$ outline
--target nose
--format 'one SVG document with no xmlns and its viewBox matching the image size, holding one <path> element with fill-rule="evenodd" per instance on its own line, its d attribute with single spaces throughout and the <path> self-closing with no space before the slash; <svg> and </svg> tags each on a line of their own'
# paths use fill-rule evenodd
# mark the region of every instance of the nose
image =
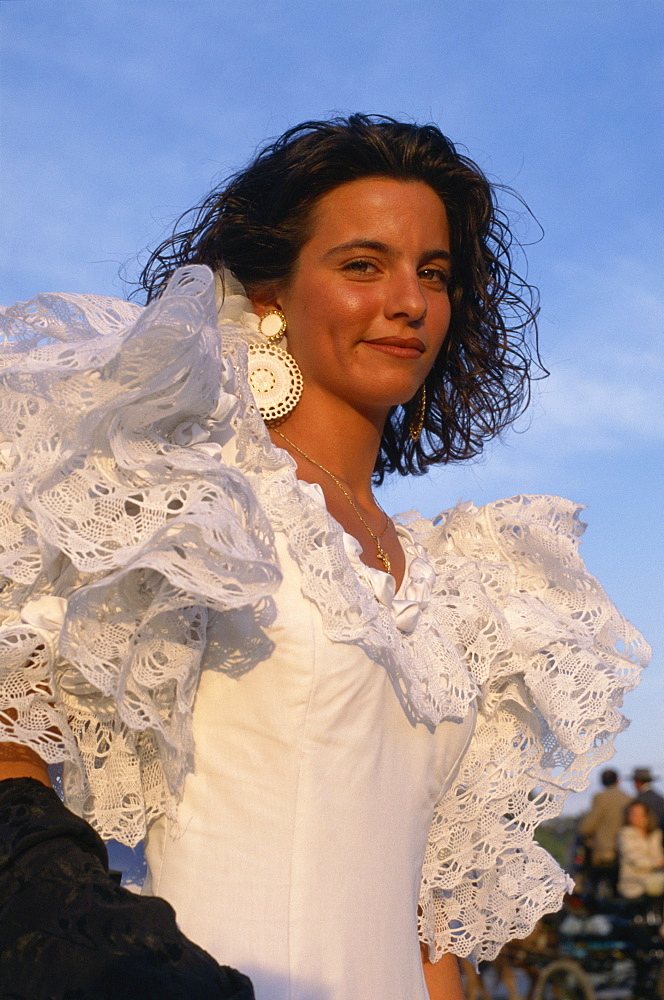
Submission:
<svg viewBox="0 0 664 1000">
<path fill-rule="evenodd" d="M 417 274 L 400 272 L 394 275 L 386 295 L 385 304 L 385 313 L 388 318 L 393 319 L 403 318 L 409 323 L 415 323 L 423 320 L 427 313 L 427 300 Z"/>
</svg>

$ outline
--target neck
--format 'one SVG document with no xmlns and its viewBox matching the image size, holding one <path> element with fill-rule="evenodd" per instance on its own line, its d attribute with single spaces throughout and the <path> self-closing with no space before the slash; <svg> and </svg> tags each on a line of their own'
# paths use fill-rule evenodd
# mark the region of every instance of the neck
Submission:
<svg viewBox="0 0 664 1000">
<path fill-rule="evenodd" d="M 372 499 L 371 480 L 382 437 L 383 420 L 360 413 L 340 400 L 335 400 L 333 405 L 317 406 L 314 400 L 303 400 L 277 429 L 299 448 L 327 470 L 343 481 L 357 499 L 363 502 Z M 284 441 L 272 431 L 273 439 L 278 446 L 283 447 Z"/>
</svg>

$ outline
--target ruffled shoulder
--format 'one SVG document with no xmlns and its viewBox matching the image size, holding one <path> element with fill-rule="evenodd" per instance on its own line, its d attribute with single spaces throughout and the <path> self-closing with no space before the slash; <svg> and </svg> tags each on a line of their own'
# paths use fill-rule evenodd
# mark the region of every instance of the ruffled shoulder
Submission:
<svg viewBox="0 0 664 1000">
<path fill-rule="evenodd" d="M 0 370 L 0 623 L 0 725 L 3 739 L 32 746 L 48 763 L 64 762 L 64 783 L 69 805 L 90 820 L 102 834 L 132 844 L 140 840 L 151 817 L 171 808 L 191 759 L 191 712 L 205 636 L 207 609 L 230 609 L 263 602 L 281 581 L 271 531 L 245 475 L 221 462 L 222 443 L 238 410 L 233 365 L 223 356 L 217 325 L 213 275 L 206 267 L 180 269 L 160 299 L 144 309 L 111 299 L 50 294 L 5 310 L 0 319 L 5 348 Z"/>
<path fill-rule="evenodd" d="M 640 633 L 616 608 L 597 579 L 587 571 L 578 547 L 585 526 L 578 518 L 584 507 L 559 497 L 520 495 L 478 508 L 466 503 L 434 520 L 428 548 L 433 559 L 446 560 L 450 554 L 463 557 L 475 565 L 489 597 L 493 599 L 507 628 L 508 647 L 504 649 L 494 648 L 494 656 L 474 657 L 473 672 L 483 688 L 482 710 L 489 715 L 497 708 L 497 693 L 506 677 L 523 675 L 533 707 L 547 719 L 560 743 L 578 754 L 602 744 L 605 736 L 621 731 L 627 725 L 619 710 L 624 694 L 635 687 L 652 651 Z"/>
<path fill-rule="evenodd" d="M 468 607 L 454 634 L 465 647 L 469 667 L 481 691 L 476 732 L 454 782 L 436 809 L 424 866 L 421 901 L 421 935 L 435 954 L 448 950 L 480 960 L 492 958 L 507 940 L 526 937 L 542 914 L 557 910 L 571 882 L 549 855 L 533 841 L 537 825 L 559 814 L 569 792 L 586 789 L 590 770 L 613 755 L 613 737 L 628 725 L 619 710 L 624 696 L 637 682 L 651 651 L 638 631 L 618 612 L 595 578 L 587 572 L 579 553 L 581 507 L 558 497 L 518 496 L 479 508 L 465 503 L 430 522 L 416 521 L 411 525 L 436 567 L 444 568 L 450 559 L 459 561 L 460 579 L 473 577 L 487 600 Z"/>
</svg>

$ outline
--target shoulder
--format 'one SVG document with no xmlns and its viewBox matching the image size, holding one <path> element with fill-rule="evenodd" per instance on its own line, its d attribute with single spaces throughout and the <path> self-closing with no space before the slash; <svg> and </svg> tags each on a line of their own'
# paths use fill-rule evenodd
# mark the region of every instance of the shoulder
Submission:
<svg viewBox="0 0 664 1000">
<path fill-rule="evenodd" d="M 0 464 L 7 515 L 0 585 L 4 607 L 23 608 L 26 619 L 11 627 L 0 649 L 8 667 L 23 677 L 22 663 L 38 649 L 43 701 L 31 709 L 34 725 L 64 734 L 56 751 L 49 741 L 49 760 L 66 759 L 72 763 L 72 802 L 78 811 L 104 803 L 94 821 L 107 837 L 140 838 L 150 809 L 164 809 L 184 780 L 191 738 L 191 710 L 205 637 L 206 609 L 225 610 L 257 604 L 273 594 L 282 580 L 272 530 L 247 477 L 223 454 L 249 406 L 238 397 L 235 368 L 222 343 L 217 321 L 214 278 L 209 268 L 189 268 L 177 272 L 164 294 L 145 308 L 93 296 L 47 295 L 5 310 L 0 318 L 0 342 L 6 342 L 0 361 Z M 98 732 L 108 733 L 108 749 L 102 768 L 76 746 L 82 730 L 70 730 L 66 716 L 98 720 Z M 109 773 L 130 775 L 111 803 L 107 796 Z M 25 682 L 11 677 L 10 688 L 22 714 Z M 167 649 L 167 677 L 159 649 Z M 25 655 L 17 654 L 17 641 L 24 643 Z M 146 783 L 144 767 L 155 777 Z"/>
<path fill-rule="evenodd" d="M 622 789 L 618 787 L 609 789 L 604 793 L 606 796 L 608 801 L 615 805 L 625 806 L 632 801 L 632 797 Z"/>
<path fill-rule="evenodd" d="M 483 562 L 495 562 L 531 570 L 539 575 L 574 573 L 581 564 L 578 549 L 579 539 L 586 527 L 578 518 L 584 506 L 561 497 L 544 495 L 520 495 L 493 502 L 479 507 L 470 502 L 462 503 L 430 520 L 413 521 L 412 526 L 430 556 L 455 554 Z"/>
<path fill-rule="evenodd" d="M 651 650 L 640 633 L 620 615 L 596 578 L 588 572 L 579 550 L 580 537 L 587 526 L 578 518 L 584 506 L 559 496 L 537 495 L 519 495 L 478 507 L 471 503 L 463 503 L 429 521 L 413 521 L 410 525 L 417 541 L 423 545 L 439 576 L 462 578 L 475 572 L 475 581 L 492 600 L 500 605 L 513 627 L 524 639 L 526 630 L 541 651 L 547 631 L 551 639 L 579 643 L 584 649 L 591 643 L 627 671 L 628 690 L 637 683 L 638 667 L 648 662 Z"/>
<path fill-rule="evenodd" d="M 591 804 L 591 810 L 596 813 L 602 810 L 607 804 L 607 796 L 605 791 L 595 793 L 592 799 Z"/>
<path fill-rule="evenodd" d="M 603 812 L 610 808 L 614 804 L 613 797 L 608 791 L 597 792 L 593 798 L 592 805 L 593 812 Z"/>
<path fill-rule="evenodd" d="M 658 794 L 655 790 L 650 789 L 636 796 L 636 801 L 641 802 L 653 811 L 661 824 L 664 819 L 664 798 Z"/>
</svg>

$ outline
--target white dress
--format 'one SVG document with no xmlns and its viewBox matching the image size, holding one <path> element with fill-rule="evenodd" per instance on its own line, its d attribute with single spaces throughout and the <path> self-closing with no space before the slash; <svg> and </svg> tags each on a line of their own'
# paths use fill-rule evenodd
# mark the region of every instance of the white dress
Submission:
<svg viewBox="0 0 664 1000">
<path fill-rule="evenodd" d="M 320 1000 L 355 996 L 383 998 L 426 998 L 417 932 L 417 909 L 423 860 L 434 807 L 451 780 L 473 731 L 474 711 L 462 723 L 442 722 L 433 732 L 423 725 L 413 727 L 395 696 L 389 677 L 360 648 L 332 642 L 324 633 L 316 607 L 301 598 L 301 573 L 289 554 L 286 536 L 277 534 L 276 543 L 284 579 L 275 598 L 275 622 L 264 630 L 275 651 L 242 674 L 220 669 L 218 648 L 228 641 L 222 617 L 212 622 L 193 714 L 196 768 L 187 778 L 176 825 L 163 818 L 152 826 L 146 843 L 152 890 L 174 904 L 182 930 L 206 949 L 246 972 L 252 979 L 258 1000 Z"/>
<path fill-rule="evenodd" d="M 297 482 L 293 460 L 270 443 L 243 377 L 246 343 L 256 336 L 256 320 L 237 288 L 230 289 L 218 319 L 213 276 L 200 266 L 181 270 L 160 300 L 145 309 L 85 296 L 44 296 L 4 313 L 7 332 L 25 347 L 10 347 L 0 378 L 4 514 L 0 513 L 5 628 L 0 632 L 4 738 L 32 745 L 51 762 L 63 761 L 66 801 L 105 834 L 134 844 L 146 834 L 151 888 L 174 903 L 182 929 L 224 963 L 237 965 L 254 979 L 258 1000 L 425 1000 L 417 933 L 434 958 L 444 951 L 490 959 L 507 939 L 525 936 L 542 913 L 557 909 L 570 881 L 532 838 L 536 825 L 559 812 L 567 792 L 587 787 L 589 769 L 610 756 L 612 736 L 626 725 L 618 709 L 649 651 L 638 633 L 618 613 L 578 558 L 579 507 L 557 497 L 516 497 L 478 509 L 466 503 L 431 522 L 412 516 L 399 528 L 409 567 L 398 595 L 391 577 L 362 565 L 356 543 L 329 517 L 318 489 Z"/>
</svg>

